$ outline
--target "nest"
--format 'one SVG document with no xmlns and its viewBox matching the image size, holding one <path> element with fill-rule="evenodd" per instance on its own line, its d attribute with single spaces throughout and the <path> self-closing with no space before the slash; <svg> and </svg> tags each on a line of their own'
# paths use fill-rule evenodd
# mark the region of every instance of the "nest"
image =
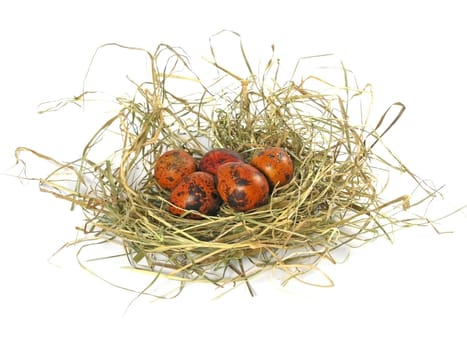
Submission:
<svg viewBox="0 0 467 350">
<path fill-rule="evenodd" d="M 334 67 L 338 82 L 329 81 L 315 74 L 299 75 L 297 68 L 305 62 L 322 62 L 322 57 L 311 57 L 300 60 L 289 78 L 281 80 L 280 61 L 273 56 L 259 73 L 252 70 L 240 40 L 240 49 L 248 74 L 242 77 L 217 61 L 215 48 L 209 64 L 217 76 L 208 84 L 203 82 L 193 70 L 184 50 L 161 44 L 154 53 L 140 49 L 118 46 L 127 50 L 138 50 L 146 55 L 151 67 L 151 80 L 135 84 L 135 96 L 116 98 L 120 110 L 102 126 L 86 144 L 79 160 L 65 163 L 55 162 L 57 169 L 40 181 L 40 189 L 83 209 L 85 216 L 82 241 L 100 239 L 120 243 L 131 268 L 152 272 L 155 280 L 165 277 L 178 283 L 180 290 L 189 282 L 198 281 L 210 282 L 219 287 L 245 282 L 253 295 L 251 278 L 267 270 L 283 271 L 282 282 L 286 283 L 292 279 L 307 282 L 307 276 L 318 270 L 322 260 L 334 262 L 334 252 L 343 247 L 355 247 L 382 236 L 389 238 L 398 229 L 413 225 L 424 225 L 431 222 L 418 215 L 409 215 L 410 209 L 432 197 L 434 192 L 418 179 L 384 144 L 381 138 L 394 124 L 405 109 L 401 103 L 394 103 L 372 128 L 368 120 L 372 96 L 371 85 L 359 88 L 351 72 L 341 64 Z M 294 177 L 288 185 L 273 189 L 268 204 L 249 212 L 236 212 L 223 204 L 218 215 L 197 220 L 172 215 L 167 210 L 169 193 L 160 188 L 154 178 L 154 165 L 160 155 L 169 149 L 184 149 L 198 158 L 212 148 L 225 148 L 238 152 L 248 161 L 255 152 L 267 146 L 280 146 L 287 150 L 293 159 L 295 168 Z M 423 198 L 412 204 L 408 192 L 388 197 L 389 174 L 394 170 L 408 178 L 416 188 L 425 190 Z M 93 159 L 94 150 L 106 151 L 104 139 L 117 137 L 120 146 L 103 159 Z M 75 103 L 87 98 L 87 92 L 70 102 Z M 396 114 L 388 122 L 390 110 Z M 325 285 L 333 285 L 330 277 Z M 52 159 L 35 152 L 39 157 Z"/>
</svg>

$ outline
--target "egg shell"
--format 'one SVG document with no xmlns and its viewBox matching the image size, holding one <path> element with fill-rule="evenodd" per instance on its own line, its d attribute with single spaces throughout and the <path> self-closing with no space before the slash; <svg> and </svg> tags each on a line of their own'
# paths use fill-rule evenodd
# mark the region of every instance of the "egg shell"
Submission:
<svg viewBox="0 0 467 350">
<path fill-rule="evenodd" d="M 169 191 L 173 190 L 184 177 L 196 171 L 197 169 L 197 165 L 195 159 L 187 152 L 183 150 L 170 150 L 161 155 L 156 162 L 154 173 L 156 180 L 162 188 Z"/>
<path fill-rule="evenodd" d="M 267 203 L 269 198 L 269 186 L 266 177 L 256 168 L 246 163 L 238 162 L 230 162 L 219 166 L 216 177 L 217 183 L 217 189 L 223 201 L 227 203 L 230 207 L 236 211 L 247 211 L 252 210 Z"/>
<path fill-rule="evenodd" d="M 199 170 L 207 172 L 216 175 L 217 170 L 219 166 L 228 162 L 243 162 L 242 156 L 238 153 L 228 149 L 220 148 L 218 149 L 214 149 L 207 152 L 201 159 L 199 163 Z"/>
<path fill-rule="evenodd" d="M 216 215 L 221 204 L 221 200 L 216 188 L 214 177 L 213 175 L 205 172 L 198 171 L 185 176 L 172 192 L 169 198 L 170 203 L 175 205 L 169 205 L 168 211 L 179 216 L 184 214 L 188 210 L 194 210 L 207 215 Z M 203 217 L 195 213 L 190 213 L 185 217 L 193 219 L 200 219 Z"/>
<path fill-rule="evenodd" d="M 285 149 L 278 147 L 268 147 L 256 153 L 251 159 L 250 164 L 257 168 L 267 177 L 271 187 L 275 186 L 280 187 L 289 183 L 293 177 L 294 169 L 293 161 Z"/>
</svg>

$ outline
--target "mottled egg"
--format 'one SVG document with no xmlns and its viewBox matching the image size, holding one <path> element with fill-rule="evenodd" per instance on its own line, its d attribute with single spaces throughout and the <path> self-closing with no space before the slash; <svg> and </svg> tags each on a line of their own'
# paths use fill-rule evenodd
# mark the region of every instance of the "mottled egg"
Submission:
<svg viewBox="0 0 467 350">
<path fill-rule="evenodd" d="M 287 151 L 280 147 L 268 147 L 256 153 L 251 160 L 250 164 L 257 168 L 267 177 L 271 186 L 276 186 L 280 187 L 285 185 L 290 182 L 293 176 L 294 168 L 293 162 Z"/>
<path fill-rule="evenodd" d="M 183 150 L 170 150 L 161 155 L 156 162 L 154 173 L 156 180 L 162 188 L 169 191 L 173 190 L 184 177 L 196 171 L 197 167 L 195 159 L 187 152 Z"/>
<path fill-rule="evenodd" d="M 269 186 L 266 177 L 256 168 L 248 164 L 240 162 L 229 162 L 219 166 L 217 170 L 217 189 L 222 200 L 227 203 L 230 207 L 236 211 L 249 211 L 267 203 L 269 196 Z"/>
<path fill-rule="evenodd" d="M 184 177 L 174 189 L 171 193 L 169 200 L 173 205 L 169 205 L 168 211 L 175 215 L 183 215 L 188 210 L 194 210 L 207 215 L 214 215 L 218 212 L 221 202 L 221 200 L 216 188 L 215 180 L 213 175 L 205 172 L 196 171 Z M 202 217 L 195 213 L 189 213 L 186 218 L 197 219 L 201 219 Z"/>
<path fill-rule="evenodd" d="M 217 168 L 221 165 L 228 162 L 243 162 L 242 156 L 238 153 L 231 150 L 225 149 L 214 149 L 207 152 L 201 159 L 199 165 L 199 170 L 211 173 L 211 174 L 216 175 Z"/>
</svg>

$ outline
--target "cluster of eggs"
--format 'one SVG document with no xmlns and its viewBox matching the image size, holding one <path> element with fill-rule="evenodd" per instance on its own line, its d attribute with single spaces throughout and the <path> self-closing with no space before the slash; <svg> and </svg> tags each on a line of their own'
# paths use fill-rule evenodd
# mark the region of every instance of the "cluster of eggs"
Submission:
<svg viewBox="0 0 467 350">
<path fill-rule="evenodd" d="M 187 152 L 180 149 L 167 151 L 158 158 L 155 165 L 154 176 L 160 187 L 170 192 L 169 200 L 171 204 L 167 209 L 174 215 L 184 215 L 186 210 L 195 211 L 207 215 L 216 215 L 222 203 L 226 203 L 229 207 L 236 211 L 250 211 L 267 203 L 272 189 L 276 187 L 284 186 L 292 180 L 294 167 L 293 162 L 287 151 L 279 147 L 268 147 L 254 154 L 249 163 L 245 162 L 239 153 L 226 149 L 213 149 L 204 154 L 199 163 Z M 191 213 L 186 216 L 192 219 L 199 219 L 202 217 L 195 213 Z"/>
</svg>

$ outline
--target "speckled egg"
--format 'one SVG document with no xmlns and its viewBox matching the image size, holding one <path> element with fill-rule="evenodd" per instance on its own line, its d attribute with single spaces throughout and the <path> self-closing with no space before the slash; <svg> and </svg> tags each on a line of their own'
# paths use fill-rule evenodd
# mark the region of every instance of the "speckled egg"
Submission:
<svg viewBox="0 0 467 350">
<path fill-rule="evenodd" d="M 231 150 L 225 149 L 214 149 L 207 152 L 201 159 L 199 165 L 199 170 L 211 173 L 211 174 L 216 175 L 217 170 L 219 166 L 225 163 L 230 162 L 243 162 L 242 156 L 238 153 Z"/>
<path fill-rule="evenodd" d="M 175 187 L 168 200 L 174 205 L 169 205 L 168 210 L 173 214 L 178 216 L 183 215 L 188 210 L 194 210 L 207 215 L 216 215 L 222 202 L 216 188 L 214 177 L 213 175 L 205 172 L 197 171 L 184 177 L 179 184 Z M 200 219 L 203 217 L 195 213 L 190 213 L 185 217 L 193 219 Z"/>
<path fill-rule="evenodd" d="M 163 189 L 170 191 L 174 189 L 184 177 L 196 171 L 197 169 L 197 165 L 195 159 L 187 152 L 183 150 L 170 150 L 161 155 L 156 162 L 154 173 L 156 180 Z"/>
<path fill-rule="evenodd" d="M 248 164 L 240 162 L 230 162 L 219 166 L 217 170 L 217 189 L 223 201 L 227 203 L 230 207 L 236 211 L 249 211 L 267 203 L 269 196 L 269 186 L 266 177 L 256 168 Z"/>
<path fill-rule="evenodd" d="M 280 147 L 270 147 L 257 152 L 250 161 L 250 164 L 260 170 L 267 178 L 272 188 L 275 186 L 280 187 L 289 183 L 293 177 L 294 167 L 293 162 L 287 151 Z"/>
</svg>

